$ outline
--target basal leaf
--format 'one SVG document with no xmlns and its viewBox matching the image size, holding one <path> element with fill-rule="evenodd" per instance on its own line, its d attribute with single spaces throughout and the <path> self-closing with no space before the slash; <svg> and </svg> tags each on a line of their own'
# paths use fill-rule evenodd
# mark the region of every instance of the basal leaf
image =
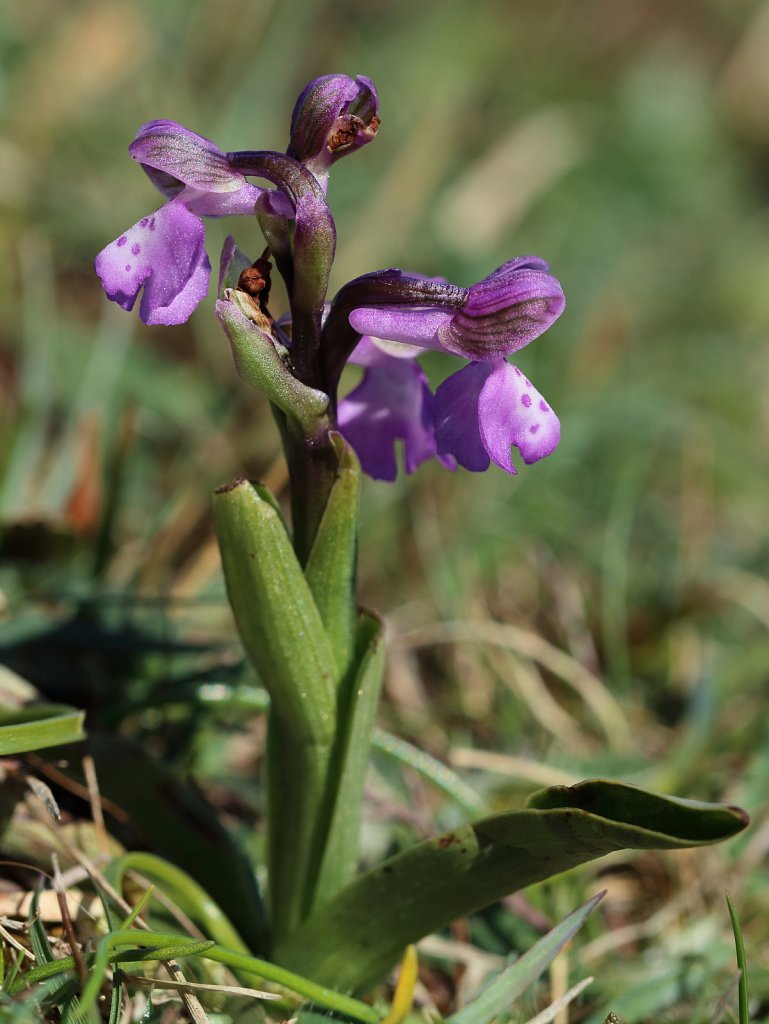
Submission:
<svg viewBox="0 0 769 1024">
<path fill-rule="evenodd" d="M 72 743 L 84 738 L 84 713 L 66 705 L 42 704 L 10 710 L 0 710 L 0 756 L 29 752 L 45 748 Z"/>
<path fill-rule="evenodd" d="M 498 814 L 421 842 L 355 879 L 274 950 L 277 961 L 326 985 L 353 990 L 369 986 L 383 977 L 400 955 L 404 947 L 456 919 L 513 892 L 618 849 L 675 849 L 717 842 L 740 832 L 748 822 L 745 813 L 736 808 L 680 801 L 611 782 L 590 781 L 569 789 L 560 786 L 534 795 L 534 807 Z"/>
</svg>

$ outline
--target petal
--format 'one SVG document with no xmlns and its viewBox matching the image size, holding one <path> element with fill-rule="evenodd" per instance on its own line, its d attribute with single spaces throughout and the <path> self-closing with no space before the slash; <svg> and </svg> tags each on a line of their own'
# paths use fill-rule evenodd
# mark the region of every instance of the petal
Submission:
<svg viewBox="0 0 769 1024">
<path fill-rule="evenodd" d="M 325 175 L 331 163 L 366 144 L 375 136 L 379 124 L 377 92 L 372 82 L 363 76 L 354 78 L 341 74 L 332 74 L 315 79 L 301 93 L 292 113 L 290 142 L 287 154 L 306 164 L 317 174 Z"/>
<path fill-rule="evenodd" d="M 492 365 L 491 371 L 479 394 L 478 403 L 478 421 L 482 442 L 492 460 L 509 473 L 516 473 L 511 457 L 511 446 L 517 447 L 525 463 L 530 464 L 548 455 L 557 447 L 560 437 L 560 424 L 558 418 L 536 389 L 517 367 L 504 361 Z"/>
<path fill-rule="evenodd" d="M 439 348 L 438 337 L 439 329 L 451 322 L 452 312 L 438 308 L 414 308 L 391 306 L 361 307 L 353 310 L 349 316 L 350 325 L 362 335 L 370 335 L 384 340 L 414 344 L 424 348 Z"/>
<path fill-rule="evenodd" d="M 339 405 L 338 415 L 340 430 L 357 454 L 364 471 L 375 479 L 392 481 L 396 478 L 397 468 L 394 447 L 397 440 L 404 440 L 404 460 L 407 473 L 411 473 L 423 462 L 436 454 L 433 426 L 433 396 L 421 367 L 415 361 L 391 358 L 380 352 L 374 365 L 366 367 L 362 381 Z"/>
<path fill-rule="evenodd" d="M 177 324 L 185 322 L 207 292 L 210 267 L 204 248 L 205 228 L 200 220 L 177 201 L 171 201 L 151 216 L 144 218 L 100 252 L 96 258 L 95 267 L 109 298 L 127 310 L 132 310 L 140 289 L 144 287 L 140 310 L 141 319 L 148 324 Z"/>
<path fill-rule="evenodd" d="M 419 347 L 399 342 L 393 342 L 372 336 L 363 336 L 348 359 L 351 364 L 371 367 L 383 362 L 386 366 L 388 359 L 415 359 L 422 351 Z"/>
<path fill-rule="evenodd" d="M 459 464 L 470 471 L 481 472 L 489 468 L 490 459 L 480 435 L 478 412 L 479 394 L 491 371 L 491 367 L 488 363 L 472 362 L 445 380 L 439 387 L 435 396 L 435 435 L 438 453 L 454 456 Z"/>
<path fill-rule="evenodd" d="M 129 148 L 129 155 L 146 167 L 176 179 L 187 185 L 205 192 L 226 192 L 240 189 L 244 183 L 243 176 L 230 167 L 224 155 L 214 143 L 173 121 L 157 120 L 142 125 Z M 152 173 L 148 170 L 151 178 L 164 192 L 172 185 L 169 179 Z"/>
<path fill-rule="evenodd" d="M 547 264 L 535 257 L 520 257 L 503 265 L 482 281 L 472 286 L 466 301 L 439 333 L 441 345 L 448 350 L 469 359 L 500 359 L 522 348 L 545 331 L 563 312 L 565 301 L 561 286 L 557 279 L 546 271 Z"/>
<path fill-rule="evenodd" d="M 203 191 L 189 188 L 184 191 L 184 205 L 193 212 L 201 216 L 254 216 L 256 203 L 262 200 L 267 190 L 246 182 L 242 177 L 240 187 L 228 192 Z M 293 208 L 285 201 L 287 210 L 293 212 Z"/>
</svg>

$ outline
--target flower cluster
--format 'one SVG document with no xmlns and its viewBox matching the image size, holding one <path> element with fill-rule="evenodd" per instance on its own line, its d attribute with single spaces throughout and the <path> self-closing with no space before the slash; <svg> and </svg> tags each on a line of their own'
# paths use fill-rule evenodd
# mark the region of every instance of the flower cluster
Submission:
<svg viewBox="0 0 769 1024">
<path fill-rule="evenodd" d="M 407 473 L 432 456 L 448 467 L 484 471 L 491 462 L 515 474 L 510 450 L 515 447 L 526 464 L 550 454 L 559 443 L 559 421 L 549 405 L 509 357 L 544 332 L 564 310 L 564 293 L 543 259 L 523 256 L 509 261 L 468 289 L 396 270 L 367 274 L 344 286 L 329 305 L 326 291 L 336 232 L 324 197 L 330 167 L 374 138 L 380 123 L 376 90 L 368 78 L 329 74 L 307 85 L 293 111 L 288 152 L 223 152 L 213 142 L 169 120 L 143 124 L 128 150 L 167 201 L 112 242 L 96 257 L 96 270 L 109 298 L 131 311 L 141 291 L 140 316 L 146 324 L 177 324 L 186 321 L 208 290 L 211 265 L 205 250 L 204 217 L 257 215 L 269 247 L 251 266 L 229 239 L 217 312 L 231 340 L 240 372 L 263 390 L 301 432 L 340 430 L 357 454 L 365 473 L 387 481 L 396 477 L 396 443 L 402 440 Z M 417 357 L 426 350 L 447 352 L 466 361 L 432 393 Z M 277 324 L 268 310 L 270 256 L 287 283 L 291 312 Z M 347 361 L 363 368 L 361 382 L 338 403 L 336 393 L 341 370 Z M 252 185 L 250 177 L 267 179 L 274 187 Z M 238 276 L 228 280 L 230 264 L 238 270 Z"/>
</svg>

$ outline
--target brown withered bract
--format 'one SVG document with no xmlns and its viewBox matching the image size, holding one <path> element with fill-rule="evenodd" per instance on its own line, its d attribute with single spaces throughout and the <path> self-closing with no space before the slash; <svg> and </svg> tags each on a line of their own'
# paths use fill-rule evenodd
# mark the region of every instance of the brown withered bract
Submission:
<svg viewBox="0 0 769 1024">
<path fill-rule="evenodd" d="M 237 285 L 238 289 L 254 298 L 258 298 L 261 309 L 265 313 L 271 286 L 271 262 L 263 255 L 255 260 L 251 266 L 246 268 L 241 272 Z"/>
<path fill-rule="evenodd" d="M 358 135 L 363 134 L 371 137 L 375 136 L 381 121 L 377 115 L 373 115 L 368 125 L 356 115 L 346 115 L 339 118 L 337 130 L 329 137 L 327 147 L 330 152 L 335 152 L 353 145 Z"/>
</svg>

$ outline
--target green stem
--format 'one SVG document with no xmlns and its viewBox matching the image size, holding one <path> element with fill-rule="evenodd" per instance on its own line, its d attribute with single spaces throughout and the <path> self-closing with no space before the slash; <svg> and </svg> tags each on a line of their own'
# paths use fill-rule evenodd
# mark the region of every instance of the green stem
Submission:
<svg viewBox="0 0 769 1024">
<path fill-rule="evenodd" d="M 338 456 L 327 431 L 318 439 L 296 436 L 286 432 L 283 436 L 291 483 L 291 504 L 293 543 L 300 565 L 305 566 L 309 557 L 332 489 L 337 478 Z"/>
</svg>

